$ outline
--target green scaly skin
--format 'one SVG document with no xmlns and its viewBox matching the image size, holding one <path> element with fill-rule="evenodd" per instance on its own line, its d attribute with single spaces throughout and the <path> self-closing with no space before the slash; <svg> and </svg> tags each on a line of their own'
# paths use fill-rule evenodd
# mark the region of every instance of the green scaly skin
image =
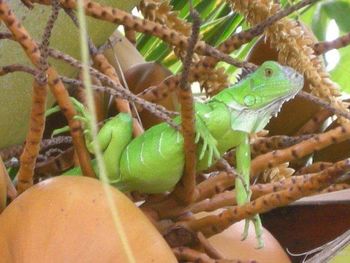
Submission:
<svg viewBox="0 0 350 263">
<path fill-rule="evenodd" d="M 277 62 L 267 61 L 254 72 L 235 85 L 221 92 L 206 102 L 197 102 L 195 106 L 197 154 L 198 158 L 197 167 L 198 171 L 208 168 L 228 150 L 236 147 L 237 172 L 241 175 L 236 180 L 236 193 L 238 205 L 243 205 L 251 199 L 248 191 L 251 159 L 250 155 L 249 134 L 257 132 L 263 129 L 271 117 L 277 113 L 284 102 L 294 97 L 303 88 L 303 77 L 291 68 L 279 65 Z M 148 193 L 160 193 L 172 190 L 183 174 L 184 166 L 184 141 L 181 134 L 165 123 L 154 126 L 137 138 L 132 139 L 132 120 L 129 115 L 120 113 L 105 124 L 98 134 L 98 139 L 103 150 L 103 155 L 109 179 L 112 184 L 124 191 L 138 191 Z M 259 247 L 263 247 L 262 238 L 262 228 L 260 219 L 257 215 L 251 218 L 254 223 Z M 83 117 L 85 123 L 88 119 L 83 108 L 77 104 Z M 246 225 L 243 235 L 243 239 L 247 237 L 249 221 L 246 221 Z M 73 169 L 68 174 L 81 174 L 79 170 Z M 174 122 L 179 123 L 181 118 L 177 117 Z M 91 140 L 87 136 L 87 141 L 91 144 Z"/>
</svg>

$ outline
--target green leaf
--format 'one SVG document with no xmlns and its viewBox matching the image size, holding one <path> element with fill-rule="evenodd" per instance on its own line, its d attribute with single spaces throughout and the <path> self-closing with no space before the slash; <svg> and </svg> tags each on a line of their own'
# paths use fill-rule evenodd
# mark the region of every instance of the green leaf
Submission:
<svg viewBox="0 0 350 263">
<path fill-rule="evenodd" d="M 333 1 L 329 2 L 325 2 L 323 7 L 325 11 L 329 18 L 333 18 L 336 22 L 339 27 L 340 31 L 345 32 L 349 32 L 350 30 L 350 22 L 349 18 L 350 12 L 350 2 L 348 1 Z"/>
<path fill-rule="evenodd" d="M 326 31 L 327 25 L 329 21 L 329 18 L 323 7 L 323 5 L 322 3 L 318 3 L 316 6 L 315 13 L 312 20 L 312 29 L 317 38 L 322 41 L 326 39 Z"/>
<path fill-rule="evenodd" d="M 327 26 L 330 20 L 334 19 L 339 27 L 340 31 L 343 33 L 350 31 L 350 22 L 349 18 L 350 10 L 350 0 L 328 0 L 330 1 L 321 2 L 316 5 L 315 12 L 312 22 L 312 29 L 315 34 L 320 41 L 324 41 L 326 39 L 326 35 Z"/>
<path fill-rule="evenodd" d="M 338 50 L 340 54 L 340 60 L 336 67 L 330 72 L 332 80 L 336 82 L 340 85 L 341 90 L 347 93 L 350 93 L 350 48 L 349 46 Z"/>
</svg>

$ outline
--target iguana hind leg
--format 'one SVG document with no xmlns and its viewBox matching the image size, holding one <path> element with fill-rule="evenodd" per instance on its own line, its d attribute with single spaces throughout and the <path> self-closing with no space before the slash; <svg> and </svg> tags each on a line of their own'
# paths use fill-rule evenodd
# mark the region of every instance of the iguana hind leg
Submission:
<svg viewBox="0 0 350 263">
<path fill-rule="evenodd" d="M 119 180 L 120 172 L 120 161 L 121 155 L 125 148 L 130 142 L 132 139 L 132 117 L 125 113 L 120 113 L 116 116 L 111 118 L 105 123 L 97 134 L 97 138 L 100 148 L 103 153 L 103 157 L 107 173 L 108 178 L 111 184 Z M 82 104 L 74 98 L 70 98 L 78 114 L 75 118 L 76 119 L 82 122 L 87 147 L 92 154 L 93 152 L 93 142 L 90 123 L 91 117 Z M 80 168 L 76 167 L 64 173 L 68 175 L 81 173 Z M 52 113 L 58 109 L 53 109 L 48 113 Z M 57 130 L 65 130 L 65 127 Z M 96 165 L 94 161 L 94 167 L 96 171 Z M 98 174 L 98 171 L 95 172 Z"/>
<path fill-rule="evenodd" d="M 237 202 L 238 205 L 243 205 L 250 201 L 251 193 L 249 186 L 250 182 L 250 175 L 251 157 L 249 139 L 249 135 L 245 134 L 242 138 L 242 142 L 237 146 L 236 151 L 237 171 L 240 177 L 235 179 L 235 187 Z M 259 215 L 254 215 L 252 219 L 246 219 L 245 224 L 244 231 L 242 237 L 243 240 L 247 238 L 248 234 L 250 220 L 253 220 L 257 240 L 258 242 L 258 249 L 264 246 L 262 238 L 262 227 L 261 220 Z"/>
</svg>

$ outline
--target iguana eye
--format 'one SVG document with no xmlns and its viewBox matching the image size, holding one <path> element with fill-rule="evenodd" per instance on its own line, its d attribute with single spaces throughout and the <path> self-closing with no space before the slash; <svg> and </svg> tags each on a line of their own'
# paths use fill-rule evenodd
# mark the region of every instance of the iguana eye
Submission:
<svg viewBox="0 0 350 263">
<path fill-rule="evenodd" d="M 244 97 L 244 102 L 245 106 L 251 106 L 255 104 L 256 103 L 256 99 L 255 96 L 251 95 L 248 95 Z"/>
<path fill-rule="evenodd" d="M 267 77 L 271 77 L 273 73 L 273 70 L 270 68 L 266 68 L 265 71 L 265 76 Z"/>
</svg>

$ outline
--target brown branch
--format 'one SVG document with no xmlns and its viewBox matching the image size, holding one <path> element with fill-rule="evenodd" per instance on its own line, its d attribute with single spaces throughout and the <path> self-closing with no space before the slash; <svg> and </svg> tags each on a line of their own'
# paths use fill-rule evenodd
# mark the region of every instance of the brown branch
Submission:
<svg viewBox="0 0 350 263">
<path fill-rule="evenodd" d="M 197 235 L 198 241 L 199 239 L 200 244 L 203 248 L 207 255 L 214 259 L 223 259 L 224 257 L 217 249 L 213 247 L 204 235 L 200 232 L 198 232 Z"/>
<path fill-rule="evenodd" d="M 13 37 L 11 33 L 5 32 L 0 32 L 0 40 L 5 39 L 13 39 Z"/>
<path fill-rule="evenodd" d="M 301 91 L 296 95 L 303 98 L 304 98 L 317 104 L 321 106 L 325 109 L 332 113 L 338 115 L 336 116 L 341 116 L 347 119 L 350 119 L 350 112 L 346 111 L 336 108 L 328 102 L 324 100 L 309 93 L 302 91 Z"/>
<path fill-rule="evenodd" d="M 135 103 L 141 105 L 145 109 L 152 113 L 175 129 L 179 131 L 178 125 L 174 123 L 174 121 L 168 116 L 172 116 L 176 113 L 169 111 L 162 106 L 153 104 L 143 100 L 139 98 L 132 93 L 128 90 L 122 88 L 122 89 L 115 85 L 113 81 L 112 81 L 107 77 L 103 75 L 104 80 L 108 81 L 108 85 L 109 84 L 113 85 L 113 89 L 105 86 L 91 85 L 92 88 L 97 91 L 106 92 L 111 95 L 124 98 Z M 81 81 L 64 77 L 61 78 L 63 82 L 74 86 L 80 86 L 84 84 Z M 102 73 L 97 73 L 100 74 Z"/>
<path fill-rule="evenodd" d="M 149 34 L 159 38 L 171 45 L 175 46 L 183 50 L 188 48 L 189 40 L 187 37 L 176 31 L 158 23 L 145 19 L 139 18 L 117 8 L 113 8 L 88 0 L 84 2 L 85 12 L 89 16 L 116 24 L 120 24 L 125 26 L 138 32 Z M 207 56 L 212 56 L 220 60 L 235 66 L 238 67 L 242 67 L 255 68 L 256 66 L 251 63 L 234 59 L 230 56 L 220 52 L 218 50 L 202 41 L 198 41 L 195 48 L 196 53 Z M 64 8 L 77 9 L 77 0 L 61 0 L 61 4 Z M 51 0 L 31 0 L 32 3 L 38 3 L 47 5 L 51 5 Z"/>
<path fill-rule="evenodd" d="M 17 189 L 19 194 L 20 194 L 29 188 L 33 185 L 33 179 L 35 164 L 40 148 L 40 143 L 42 139 L 45 127 L 45 116 L 47 93 L 47 79 L 46 72 L 48 68 L 48 63 L 47 59 L 48 55 L 47 49 L 53 26 L 58 16 L 59 8 L 59 4 L 57 0 L 53 2 L 52 13 L 49 18 L 44 33 L 41 48 L 41 52 L 39 61 L 37 65 L 40 70 L 39 74 L 36 77 L 33 84 L 32 97 L 32 103 L 31 116 L 29 126 L 29 132 L 27 133 L 26 142 L 23 152 L 20 158 L 20 167 L 17 175 L 18 179 Z M 15 33 L 12 34 L 16 37 Z"/>
<path fill-rule="evenodd" d="M 35 165 L 36 159 L 38 155 L 40 148 L 40 144 L 43 134 L 45 126 L 45 115 L 47 92 L 47 84 L 41 84 L 35 79 L 33 83 L 32 96 L 32 102 L 31 117 L 29 126 L 29 130 L 27 134 L 25 148 L 24 146 L 23 152 L 20 158 L 20 168 L 18 172 L 18 180 L 17 189 L 20 194 L 33 185 L 33 176 Z"/>
<path fill-rule="evenodd" d="M 267 137 L 262 137 L 255 140 L 254 141 L 251 145 L 252 150 L 251 154 L 253 158 L 259 155 L 264 154 L 273 150 L 279 149 L 283 149 L 290 146 L 294 145 L 297 143 L 310 139 L 316 135 L 310 134 L 309 135 L 295 136 L 291 136 L 279 135 Z"/>
<path fill-rule="evenodd" d="M 71 137 L 67 136 L 60 136 L 49 139 L 45 139 L 41 141 L 40 150 L 44 152 L 47 148 L 61 144 L 69 144 L 73 143 Z M 6 161 L 13 157 L 18 158 L 21 154 L 23 150 L 24 146 L 25 145 L 14 145 L 16 146 L 11 146 L 0 150 L 0 158 L 1 158 Z"/>
<path fill-rule="evenodd" d="M 251 175 L 254 179 L 259 173 L 268 168 L 271 168 L 277 165 L 282 163 L 287 162 L 301 158 L 321 149 L 325 148 L 330 145 L 344 141 L 350 138 L 350 124 L 344 124 L 344 125 L 333 129 L 315 136 L 309 140 L 303 141 L 295 145 L 285 149 L 281 150 L 277 150 L 257 157 L 252 161 L 251 170 Z"/>
<path fill-rule="evenodd" d="M 136 44 L 136 32 L 133 30 L 127 27 L 124 27 L 125 35 L 125 36 L 130 42 L 131 43 L 135 46 Z"/>
<path fill-rule="evenodd" d="M 93 88 L 100 91 L 105 91 L 114 96 L 126 99 L 135 103 L 146 109 L 176 129 L 178 129 L 177 125 L 167 116 L 173 116 L 178 114 L 176 113 L 167 111 L 165 108 L 159 105 L 149 103 L 138 97 L 122 87 L 121 85 L 116 83 L 106 76 L 95 69 L 90 67 L 89 69 L 91 74 L 102 82 L 106 82 L 108 86 L 112 87 L 115 91 L 101 86 L 93 85 Z M 82 69 L 82 66 L 80 62 L 72 57 L 59 51 L 49 48 L 49 52 L 50 56 L 56 59 L 62 60 L 66 62 L 73 67 L 78 69 Z M 78 86 L 83 86 L 83 83 L 78 81 L 62 77 L 67 84 Z M 23 38 L 25 39 L 25 35 Z M 97 51 L 100 52 L 101 50 Z"/>
<path fill-rule="evenodd" d="M 350 32 L 345 35 L 341 36 L 340 37 L 336 39 L 331 41 L 327 41 L 321 42 L 314 44 L 313 48 L 316 55 L 320 55 L 325 53 L 330 50 L 334 49 L 338 49 L 346 46 L 350 44 Z"/>
<path fill-rule="evenodd" d="M 180 80 L 179 101 L 181 105 L 181 122 L 182 134 L 184 138 L 184 149 L 185 161 L 184 174 L 175 188 L 173 194 L 180 200 L 186 204 L 192 203 L 195 198 L 196 176 L 196 166 L 197 162 L 196 157 L 196 147 L 195 140 L 196 132 L 195 128 L 194 105 L 193 95 L 188 80 L 189 72 L 192 60 L 194 49 L 198 39 L 201 21 L 199 15 L 195 10 L 191 10 L 191 13 L 193 20 L 192 32 L 183 66 L 183 72 Z"/>
<path fill-rule="evenodd" d="M 242 206 L 237 206 L 228 209 L 217 215 L 213 215 L 198 219 L 190 220 L 176 223 L 174 227 L 184 227 L 193 231 L 201 231 L 204 235 L 208 237 L 213 235 L 219 233 L 234 223 L 248 217 L 251 217 L 256 214 L 260 214 L 269 211 L 274 208 L 284 206 L 300 198 L 321 190 L 334 182 L 338 177 L 350 170 L 350 159 L 345 160 L 337 163 L 332 167 L 327 169 L 320 173 L 310 177 L 300 182 L 297 181 L 291 186 L 288 189 L 262 196 L 253 201 Z M 171 233 L 171 229 L 167 232 Z"/>
<path fill-rule="evenodd" d="M 332 115 L 332 113 L 326 109 L 321 109 L 308 121 L 296 132 L 296 135 L 301 135 L 313 133 L 318 132 L 326 119 Z"/>
<path fill-rule="evenodd" d="M 93 62 L 95 67 L 108 77 L 115 83 L 119 84 L 121 86 L 119 78 L 115 69 L 111 65 L 103 54 L 102 54 L 97 53 L 92 55 Z M 131 117 L 132 115 L 132 111 L 131 113 L 130 105 L 128 100 L 116 97 L 115 100 L 115 104 L 118 111 L 121 112 L 128 113 Z M 139 135 L 143 133 L 144 132 L 141 125 L 140 124 L 137 119 L 133 118 L 133 127 L 134 133 L 135 135 Z"/>
<path fill-rule="evenodd" d="M 79 162 L 84 176 L 92 177 L 96 177 L 96 176 L 92 167 L 89 153 L 87 150 L 84 138 L 82 134 L 80 121 L 73 119 L 77 114 L 69 98 L 69 95 L 63 84 L 60 79 L 56 71 L 51 67 L 48 70 L 48 79 L 51 92 L 53 93 L 63 113 L 67 119 L 73 141 L 73 144 L 78 156 Z"/>
<path fill-rule="evenodd" d="M 77 152 L 83 173 L 87 176 L 96 177 L 92 168 L 88 151 L 87 151 L 79 122 L 75 121 L 73 118 L 76 114 L 75 110 L 69 98 L 68 92 L 66 90 L 57 73 L 54 68 L 50 67 L 47 72 L 49 80 L 49 84 L 50 88 L 68 121 L 70 127 L 74 145 Z M 17 19 L 4 0 L 0 0 L 0 18 L 6 25 L 11 32 L 15 40 L 21 45 L 28 57 L 36 67 L 40 64 L 41 54 L 38 46 L 25 29 Z"/>
<path fill-rule="evenodd" d="M 228 86 L 229 84 L 227 80 L 224 76 L 225 72 L 221 69 L 214 70 L 213 68 L 209 68 L 209 65 L 205 63 L 195 63 L 191 65 L 191 68 L 189 76 L 189 80 L 192 84 L 192 82 L 198 81 L 202 84 L 207 83 L 218 83 L 222 86 Z M 168 77 L 159 84 L 157 86 L 153 86 L 146 89 L 142 92 L 137 95 L 143 98 L 148 101 L 156 102 L 166 97 L 176 89 L 179 84 L 180 79 L 180 75 L 174 75 Z M 217 90 L 213 86 L 212 89 Z"/>
<path fill-rule="evenodd" d="M 89 49 L 92 60 L 94 65 L 101 73 L 105 75 L 113 82 L 118 86 L 122 87 L 117 73 L 115 69 L 108 61 L 105 56 L 101 53 L 99 51 L 94 44 L 90 37 L 88 37 Z M 115 100 L 117 110 L 120 112 L 128 113 L 131 117 L 132 115 L 130 107 L 128 100 L 116 97 Z M 141 126 L 135 118 L 133 118 L 133 122 L 134 134 L 139 135 L 143 133 L 143 130 Z M 79 28 L 79 23 L 75 15 L 71 9 L 65 9 L 65 11 L 72 20 L 75 25 Z"/>
<path fill-rule="evenodd" d="M 210 177 L 206 180 L 197 185 L 196 190 L 198 193 L 194 201 L 197 202 L 213 196 L 216 194 L 220 193 L 234 185 L 234 176 L 225 172 L 220 172 Z M 140 207 L 143 209 L 152 209 L 157 215 L 157 219 L 168 218 L 173 218 L 185 213 L 189 206 L 183 204 L 179 204 L 177 200 L 168 196 L 169 197 L 158 202 L 146 202 Z"/>
<path fill-rule="evenodd" d="M 327 168 L 332 166 L 333 164 L 330 162 L 317 162 L 302 168 L 295 173 L 295 175 L 297 175 L 309 173 L 316 173 L 321 171 Z"/>
<path fill-rule="evenodd" d="M 281 19 L 298 10 L 320 0 L 305 0 L 282 10 L 269 17 L 260 23 L 257 24 L 251 28 L 233 35 L 229 38 L 219 45 L 218 49 L 222 52 L 228 54 L 232 52 L 250 41 L 255 37 L 263 33 L 266 28 L 270 26 L 274 23 Z M 213 58 L 205 58 L 201 63 L 208 63 L 212 67 L 214 67 L 218 61 Z"/>
<path fill-rule="evenodd" d="M 345 183 L 338 183 L 336 184 L 330 185 L 330 186 L 324 189 L 321 193 L 328 193 L 338 191 L 345 190 L 350 188 L 350 185 Z"/>
<path fill-rule="evenodd" d="M 19 64 L 13 64 L 9 65 L 0 67 L 0 76 L 4 76 L 4 75 L 16 72 L 22 72 L 30 74 L 34 76 L 35 76 L 39 74 L 39 70 L 23 65 Z"/>
</svg>

